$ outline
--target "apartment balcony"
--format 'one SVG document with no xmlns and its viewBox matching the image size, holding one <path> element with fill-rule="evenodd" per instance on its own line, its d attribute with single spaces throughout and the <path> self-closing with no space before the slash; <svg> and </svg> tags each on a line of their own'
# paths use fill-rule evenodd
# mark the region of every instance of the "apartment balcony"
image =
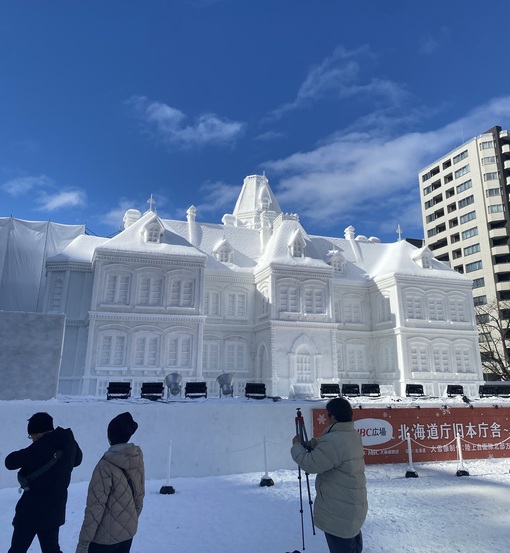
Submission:
<svg viewBox="0 0 510 553">
<path fill-rule="evenodd" d="M 504 167 L 504 169 L 510 169 L 510 160 L 506 160 L 503 165 Z"/>
<path fill-rule="evenodd" d="M 501 148 L 502 153 L 505 154 L 510 154 L 510 144 L 503 144 Z"/>
<path fill-rule="evenodd" d="M 506 185 L 510 185 L 510 176 L 507 176 L 506 179 Z"/>
<path fill-rule="evenodd" d="M 500 282 L 496 283 L 496 290 L 499 292 L 503 292 L 510 291 L 510 281 L 502 281 L 504 282 Z"/>
<path fill-rule="evenodd" d="M 493 222 L 504 221 L 506 218 L 506 214 L 503 212 L 497 212 L 493 213 L 489 213 L 487 216 L 487 221 L 489 222 Z"/>
<path fill-rule="evenodd" d="M 506 244 L 504 245 L 493 246 L 491 250 L 494 256 L 495 255 L 502 255 L 509 254 L 510 252 L 510 245 Z"/>
<path fill-rule="evenodd" d="M 504 139 L 505 138 L 510 138 L 510 134 L 508 130 L 501 130 L 499 134 L 500 138 Z"/>
<path fill-rule="evenodd" d="M 494 272 L 498 274 L 505 273 L 509 273 L 510 271 L 510 262 L 508 263 L 504 263 L 496 264 L 493 266 Z"/>
<path fill-rule="evenodd" d="M 508 232 L 505 226 L 504 228 L 499 228 L 493 229 L 489 231 L 489 237 L 493 239 L 496 238 L 500 238 L 508 236 Z"/>
</svg>

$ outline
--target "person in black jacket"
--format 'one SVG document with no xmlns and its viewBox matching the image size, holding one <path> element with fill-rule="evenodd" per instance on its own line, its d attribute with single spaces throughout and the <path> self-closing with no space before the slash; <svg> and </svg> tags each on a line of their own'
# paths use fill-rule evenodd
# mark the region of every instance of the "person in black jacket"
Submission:
<svg viewBox="0 0 510 553">
<path fill-rule="evenodd" d="M 53 428 L 53 419 L 48 413 L 36 413 L 28 421 L 28 434 L 33 443 L 29 447 L 10 453 L 5 460 L 5 467 L 10 470 L 19 469 L 18 478 L 23 494 L 17 504 L 13 521 L 14 529 L 9 553 L 26 553 L 36 535 L 39 541 L 42 553 L 61 553 L 59 542 L 59 527 L 65 523 L 65 513 L 67 498 L 67 492 L 73 468 L 82 462 L 82 452 L 74 437 L 71 429 Z"/>
</svg>

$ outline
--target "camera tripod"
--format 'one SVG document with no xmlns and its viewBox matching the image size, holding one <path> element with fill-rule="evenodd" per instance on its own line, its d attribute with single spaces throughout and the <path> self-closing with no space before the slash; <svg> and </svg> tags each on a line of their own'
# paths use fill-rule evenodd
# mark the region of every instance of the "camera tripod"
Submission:
<svg viewBox="0 0 510 553">
<path fill-rule="evenodd" d="M 297 413 L 295 419 L 296 429 L 296 433 L 300 438 L 300 442 L 309 452 L 312 449 L 309 443 L 303 417 L 300 408 L 297 408 Z M 300 505 L 301 525 L 303 550 L 305 550 L 304 530 L 303 509 L 303 502 L 302 483 L 301 468 L 298 464 L 298 479 L 299 483 Z M 307 490 L 313 534 L 315 536 L 315 529 L 313 513 L 313 503 L 311 496 L 309 477 L 309 473 L 305 471 Z"/>
</svg>

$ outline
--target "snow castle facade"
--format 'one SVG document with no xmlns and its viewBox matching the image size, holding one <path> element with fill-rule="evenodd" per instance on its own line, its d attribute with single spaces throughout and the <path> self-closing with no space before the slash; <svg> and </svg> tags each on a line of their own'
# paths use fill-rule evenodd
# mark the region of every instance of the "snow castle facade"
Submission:
<svg viewBox="0 0 510 553">
<path fill-rule="evenodd" d="M 111 239 L 78 234 L 62 250 L 47 259 L 38 310 L 44 313 L 65 313 L 65 333 L 59 379 L 59 393 L 67 395 L 104 395 L 110 381 L 130 381 L 135 398 L 143 382 L 162 381 L 168 373 L 179 372 L 184 380 L 206 382 L 209 395 L 218 395 L 217 376 L 226 372 L 234 374 L 234 395 L 243 395 L 245 382 L 265 382 L 268 396 L 319 396 L 321 383 L 375 383 L 392 387 L 397 395 L 403 395 L 407 383 L 422 383 L 427 394 L 440 396 L 447 384 L 462 384 L 467 393 L 474 393 L 483 381 L 470 280 L 435 259 L 428 248 L 419 249 L 404 240 L 384 245 L 378 239 L 355 235 L 354 227 L 347 227 L 342 238 L 308 235 L 295 214 L 283 214 L 265 176 L 247 176 L 232 214 L 224 215 L 221 224 L 200 223 L 193 205 L 187 212 L 187 221 L 163 220 L 153 211 L 127 210 L 124 219 L 124 230 Z"/>
</svg>

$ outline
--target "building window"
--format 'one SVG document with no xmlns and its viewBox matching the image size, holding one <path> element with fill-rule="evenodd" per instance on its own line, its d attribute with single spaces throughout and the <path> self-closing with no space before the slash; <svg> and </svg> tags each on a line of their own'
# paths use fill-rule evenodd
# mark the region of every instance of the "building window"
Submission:
<svg viewBox="0 0 510 553">
<path fill-rule="evenodd" d="M 220 292 L 216 291 L 208 291 L 210 292 L 205 292 L 204 297 L 204 314 L 211 316 L 220 316 Z"/>
<path fill-rule="evenodd" d="M 324 292 L 322 289 L 314 288 L 305 288 L 305 313 L 318 314 L 325 313 L 324 296 Z"/>
<path fill-rule="evenodd" d="M 474 197 L 475 196 L 471 195 L 467 197 L 462 199 L 458 202 L 458 205 L 459 209 L 463 208 L 473 203 L 474 203 Z"/>
<path fill-rule="evenodd" d="M 466 256 L 471 255 L 480 251 L 480 244 L 478 243 L 476 244 L 474 244 L 465 248 L 464 249 L 464 256 Z"/>
<path fill-rule="evenodd" d="M 299 299 L 298 288 L 295 286 L 281 286 L 279 290 L 280 290 L 279 299 L 280 311 L 285 312 L 299 312 Z"/>
<path fill-rule="evenodd" d="M 141 277 L 139 282 L 138 303 L 140 305 L 147 305 L 158 306 L 162 304 L 163 278 L 154 277 Z"/>
<path fill-rule="evenodd" d="M 246 370 L 246 343 L 239 341 L 227 341 L 225 346 L 226 348 L 226 371 L 242 371 Z"/>
<path fill-rule="evenodd" d="M 412 345 L 410 349 L 411 364 L 411 368 L 412 372 L 429 372 L 428 363 L 428 350 L 427 346 L 423 345 Z"/>
<path fill-rule="evenodd" d="M 99 365 L 104 366 L 108 366 L 121 367 L 125 366 L 125 353 L 126 339 L 125 335 L 113 333 L 103 334 L 100 337 Z"/>
<path fill-rule="evenodd" d="M 495 164 L 496 162 L 496 157 L 494 156 L 489 156 L 485 157 L 482 157 L 481 161 L 482 165 Z"/>
<path fill-rule="evenodd" d="M 464 299 L 455 297 L 450 297 L 448 302 L 450 319 L 453 322 L 466 322 L 466 305 Z"/>
<path fill-rule="evenodd" d="M 489 323 L 490 319 L 490 318 L 489 314 L 485 313 L 481 313 L 483 314 L 477 314 L 476 317 L 476 323 L 479 324 L 485 324 Z"/>
<path fill-rule="evenodd" d="M 486 190 L 486 197 L 496 197 L 501 195 L 501 189 L 499 188 L 490 188 Z"/>
<path fill-rule="evenodd" d="M 121 304 L 125 305 L 129 303 L 130 276 L 126 275 L 118 275 L 110 274 L 106 276 L 105 297 L 105 303 L 117 304 Z"/>
<path fill-rule="evenodd" d="M 460 373 L 464 373 L 471 372 L 471 358 L 469 349 L 466 347 L 456 347 L 455 350 L 455 364 L 456 372 Z"/>
<path fill-rule="evenodd" d="M 382 323 L 391 321 L 391 309 L 390 298 L 384 295 L 379 301 L 379 308 L 378 312 L 379 318 L 379 322 Z"/>
<path fill-rule="evenodd" d="M 203 347 L 203 351 L 202 362 L 203 370 L 215 371 L 219 370 L 219 351 L 220 347 L 218 342 L 205 341 Z"/>
<path fill-rule="evenodd" d="M 460 168 L 454 172 L 454 178 L 458 178 L 461 176 L 470 172 L 470 168 L 469 164 L 466 165 Z"/>
<path fill-rule="evenodd" d="M 488 206 L 488 212 L 489 214 L 493 213 L 497 213 L 504 212 L 504 208 L 503 204 L 499 204 L 495 205 L 492 205 Z"/>
<path fill-rule="evenodd" d="M 359 372 L 364 371 L 366 367 L 365 356 L 365 345 L 348 345 L 346 350 L 347 358 L 347 367 L 348 371 L 353 372 Z"/>
<path fill-rule="evenodd" d="M 360 299 L 354 298 L 346 298 L 343 302 L 343 322 L 353 324 L 360 324 L 363 322 L 362 315 L 362 303 Z"/>
<path fill-rule="evenodd" d="M 173 307 L 193 307 L 193 294 L 194 282 L 190 279 L 172 279 L 170 290 L 170 305 Z"/>
<path fill-rule="evenodd" d="M 298 236 L 291 245 L 291 253 L 292 257 L 303 257 L 304 255 L 304 244 L 302 240 Z"/>
<path fill-rule="evenodd" d="M 227 294 L 227 316 L 230 318 L 245 318 L 247 315 L 247 297 L 246 293 L 240 292 L 232 292 Z"/>
<path fill-rule="evenodd" d="M 50 312 L 59 312 L 61 309 L 61 304 L 63 288 L 63 282 L 62 278 L 56 278 L 54 282 L 51 295 Z"/>
<path fill-rule="evenodd" d="M 159 225 L 155 223 L 150 225 L 146 227 L 145 232 L 145 240 L 146 242 L 155 243 L 159 243 L 162 231 Z"/>
<path fill-rule="evenodd" d="M 231 253 L 230 249 L 226 247 L 223 247 L 217 251 L 217 260 L 223 263 L 227 263 L 230 262 L 231 254 Z"/>
<path fill-rule="evenodd" d="M 482 261 L 477 261 L 475 262 L 474 262 L 466 264 L 466 273 L 467 273 L 482 269 Z"/>
<path fill-rule="evenodd" d="M 473 227 L 471 228 L 466 230 L 461 233 L 463 241 L 471 237 L 479 235 L 478 234 L 478 229 L 477 227 Z"/>
<path fill-rule="evenodd" d="M 484 277 L 480 277 L 482 278 L 477 278 L 473 280 L 473 288 L 477 288 L 485 286 Z"/>
<path fill-rule="evenodd" d="M 310 354 L 306 351 L 302 351 L 296 354 L 296 382 L 301 383 L 312 382 L 312 367 Z"/>
<path fill-rule="evenodd" d="M 487 297 L 486 295 L 482 295 L 480 296 L 475 296 L 473 297 L 473 301 L 475 306 L 486 305 L 487 303 Z"/>
<path fill-rule="evenodd" d="M 490 141 L 484 141 L 480 143 L 480 150 L 484 150 L 494 148 L 494 141 L 492 140 Z"/>
<path fill-rule="evenodd" d="M 429 320 L 436 321 L 445 321 L 445 309 L 444 302 L 442 298 L 434 297 L 428 298 Z"/>
<path fill-rule="evenodd" d="M 134 365 L 140 367 L 140 366 L 155 367 L 158 365 L 159 341 L 159 337 L 155 336 L 137 336 L 134 341 Z"/>
<path fill-rule="evenodd" d="M 453 157 L 453 163 L 455 164 L 468 157 L 468 152 L 469 151 L 465 150 L 464 151 L 457 155 Z"/>
<path fill-rule="evenodd" d="M 422 319 L 424 318 L 423 314 L 423 310 L 422 301 L 420 297 L 411 295 L 406 295 L 406 319 Z"/>
<path fill-rule="evenodd" d="M 460 223 L 463 224 L 470 221 L 475 219 L 476 217 L 476 211 L 472 211 L 468 213 L 461 216 L 460 219 Z"/>
<path fill-rule="evenodd" d="M 191 367 L 192 353 L 192 335 L 183 334 L 181 335 L 174 335 L 168 338 L 167 365 L 173 367 Z"/>
<path fill-rule="evenodd" d="M 499 172 L 490 172 L 488 173 L 484 173 L 484 175 L 483 176 L 485 181 L 499 180 Z"/>
<path fill-rule="evenodd" d="M 434 372 L 450 372 L 449 348 L 444 346 L 442 347 L 437 347 L 437 346 L 433 348 L 433 356 Z"/>
<path fill-rule="evenodd" d="M 456 187 L 457 193 L 460 193 L 472 187 L 472 183 L 471 179 L 460 184 Z"/>
</svg>

